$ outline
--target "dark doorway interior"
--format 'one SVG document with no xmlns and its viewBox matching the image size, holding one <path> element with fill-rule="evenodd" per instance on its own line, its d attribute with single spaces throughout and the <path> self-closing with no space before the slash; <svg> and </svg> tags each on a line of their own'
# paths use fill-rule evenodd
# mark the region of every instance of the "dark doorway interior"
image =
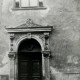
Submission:
<svg viewBox="0 0 80 80">
<path fill-rule="evenodd" d="M 22 41 L 19 47 L 18 52 L 18 80 L 42 80 L 42 59 L 41 48 L 39 44 L 36 40 L 32 39 L 28 39 L 30 40 L 26 40 Z"/>
</svg>

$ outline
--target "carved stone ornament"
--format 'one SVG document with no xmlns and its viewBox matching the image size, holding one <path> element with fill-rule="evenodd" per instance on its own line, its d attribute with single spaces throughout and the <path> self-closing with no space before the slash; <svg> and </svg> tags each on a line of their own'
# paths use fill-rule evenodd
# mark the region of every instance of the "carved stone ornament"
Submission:
<svg viewBox="0 0 80 80">
<path fill-rule="evenodd" d="M 48 50 L 48 46 L 46 45 L 45 44 L 44 50 Z"/>
<path fill-rule="evenodd" d="M 15 52 L 11 52 L 8 54 L 9 58 L 13 58 L 14 59 L 16 57 Z"/>
<path fill-rule="evenodd" d="M 24 27 L 22 28 L 29 27 L 41 27 L 41 25 L 36 24 L 32 21 L 34 20 L 28 19 L 25 21 L 27 22 L 19 26 L 17 26 L 17 28 L 21 28 Z"/>
<path fill-rule="evenodd" d="M 14 34 L 10 34 L 10 39 L 13 40 L 14 38 Z"/>
<path fill-rule="evenodd" d="M 49 38 L 49 33 L 44 33 L 45 38 Z"/>
<path fill-rule="evenodd" d="M 50 51 L 48 50 L 49 51 L 44 51 L 42 52 L 44 56 L 45 57 L 49 57 L 50 55 Z"/>
</svg>

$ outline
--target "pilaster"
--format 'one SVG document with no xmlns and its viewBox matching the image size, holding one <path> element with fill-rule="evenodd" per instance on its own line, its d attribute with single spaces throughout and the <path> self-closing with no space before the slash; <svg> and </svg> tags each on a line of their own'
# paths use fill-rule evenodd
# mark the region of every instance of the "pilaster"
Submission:
<svg viewBox="0 0 80 80">
<path fill-rule="evenodd" d="M 8 55 L 10 59 L 10 80 L 14 80 L 15 74 L 14 76 L 15 70 L 14 64 L 15 65 L 16 52 L 9 52 L 9 55 Z"/>
<path fill-rule="evenodd" d="M 45 80 L 50 80 L 50 68 L 49 61 L 50 51 L 43 51 L 42 53 L 44 57 L 44 61 L 45 73 Z"/>
</svg>

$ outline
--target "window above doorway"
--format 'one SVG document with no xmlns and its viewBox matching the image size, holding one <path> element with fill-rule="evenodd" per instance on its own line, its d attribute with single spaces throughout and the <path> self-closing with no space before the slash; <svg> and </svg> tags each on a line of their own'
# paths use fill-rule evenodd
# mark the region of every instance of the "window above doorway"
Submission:
<svg viewBox="0 0 80 80">
<path fill-rule="evenodd" d="M 43 0 L 15 0 L 14 8 L 17 9 L 21 9 L 23 10 L 28 9 L 26 10 L 32 9 L 30 10 L 34 9 L 32 10 L 37 9 L 47 9 L 44 7 Z"/>
</svg>

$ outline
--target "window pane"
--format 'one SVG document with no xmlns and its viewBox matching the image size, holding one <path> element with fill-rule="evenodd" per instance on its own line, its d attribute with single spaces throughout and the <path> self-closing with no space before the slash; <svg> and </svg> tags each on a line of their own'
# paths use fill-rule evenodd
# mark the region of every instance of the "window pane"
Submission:
<svg viewBox="0 0 80 80">
<path fill-rule="evenodd" d="M 43 7 L 43 0 L 39 0 L 39 7 Z"/>
<path fill-rule="evenodd" d="M 29 0 L 21 0 L 21 7 L 29 7 Z"/>
<path fill-rule="evenodd" d="M 38 6 L 38 0 L 30 0 L 30 6 Z"/>
<path fill-rule="evenodd" d="M 15 0 L 15 7 L 18 8 L 19 8 L 19 0 Z"/>
</svg>

